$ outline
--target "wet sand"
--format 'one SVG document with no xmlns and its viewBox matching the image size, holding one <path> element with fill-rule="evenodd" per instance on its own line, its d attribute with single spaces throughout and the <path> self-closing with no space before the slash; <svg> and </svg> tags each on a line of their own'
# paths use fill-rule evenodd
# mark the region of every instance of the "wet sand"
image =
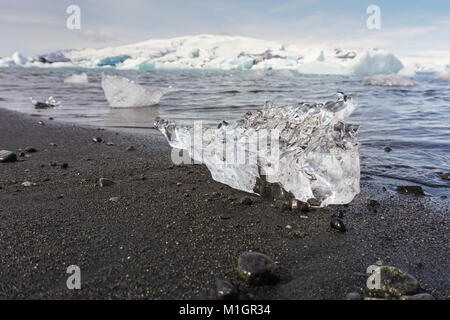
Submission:
<svg viewBox="0 0 450 320">
<path fill-rule="evenodd" d="M 239 199 L 247 194 L 213 181 L 207 169 L 199 165 L 174 166 L 170 160 L 170 148 L 157 130 L 151 130 L 144 136 L 74 126 L 5 110 L 0 110 L 0 148 L 19 154 L 18 150 L 31 146 L 39 151 L 14 163 L 0 163 L 0 294 L 1 299 L 200 299 L 211 298 L 216 279 L 230 280 L 254 299 L 344 299 L 349 292 L 356 291 L 365 295 L 366 268 L 378 260 L 405 270 L 418 279 L 422 290 L 439 299 L 448 299 L 450 295 L 449 272 L 449 200 L 398 194 L 362 175 L 361 192 L 350 205 L 300 212 L 283 211 L 251 194 L 255 202 L 251 205 L 240 204 Z M 238 254 L 248 250 L 260 251 L 271 257 L 282 269 L 286 278 L 275 286 L 251 287 L 240 280 L 236 271 Z M 68 290 L 66 269 L 70 264 L 81 267 L 81 290 Z M 348 231 L 343 233 L 330 228 L 331 215 L 343 212 Z M 100 177 L 113 180 L 115 184 L 108 187 L 97 186 Z M 378 201 L 381 205 L 375 209 L 369 205 L 371 199 Z M 21 186 L 26 180 L 37 184 L 30 187 Z M 103 143 L 92 142 L 93 137 L 102 137 Z M 128 146 L 133 146 L 135 151 L 127 151 Z M 64 162 L 69 166 L 65 169 L 61 167 Z"/>
</svg>

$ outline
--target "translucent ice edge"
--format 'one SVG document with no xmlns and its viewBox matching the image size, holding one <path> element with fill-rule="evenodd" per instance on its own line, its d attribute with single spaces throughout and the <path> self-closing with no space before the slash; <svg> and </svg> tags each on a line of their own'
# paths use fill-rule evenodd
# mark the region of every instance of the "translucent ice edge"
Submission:
<svg viewBox="0 0 450 320">
<path fill-rule="evenodd" d="M 300 103 L 296 105 L 280 107 L 268 101 L 262 110 L 252 113 L 248 112 L 239 120 L 230 125 L 224 121 L 216 128 L 208 127 L 204 128 L 197 123 L 189 127 L 177 127 L 175 123 L 157 118 L 155 125 L 164 135 L 173 148 L 187 150 L 190 159 L 205 164 L 210 171 L 213 179 L 237 189 L 275 199 L 291 200 L 295 199 L 322 207 L 332 204 L 348 204 L 360 190 L 359 183 L 360 176 L 358 132 L 359 126 L 342 123 L 343 119 L 347 117 L 355 110 L 357 103 L 350 97 L 340 93 L 337 100 L 324 103 Z M 172 160 L 177 163 L 182 162 L 178 152 L 172 152 Z"/>
</svg>

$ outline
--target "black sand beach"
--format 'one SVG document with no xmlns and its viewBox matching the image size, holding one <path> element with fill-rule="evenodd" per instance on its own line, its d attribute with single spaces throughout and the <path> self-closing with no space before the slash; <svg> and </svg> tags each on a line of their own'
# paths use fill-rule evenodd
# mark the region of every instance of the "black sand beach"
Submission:
<svg viewBox="0 0 450 320">
<path fill-rule="evenodd" d="M 199 165 L 174 166 L 170 160 L 170 147 L 155 129 L 144 137 L 93 128 L 83 128 L 0 109 L 0 149 L 14 151 L 31 146 L 38 151 L 13 163 L 0 163 L 0 299 L 210 299 L 217 279 L 229 279 L 254 299 L 345 299 L 348 292 L 359 292 L 366 296 L 366 268 L 378 261 L 401 268 L 416 277 L 421 287 L 420 291 L 429 293 L 438 299 L 448 299 L 450 295 L 449 270 L 449 200 L 398 194 L 362 176 L 361 192 L 351 204 L 301 212 L 283 211 L 253 195 L 254 203 L 250 205 L 240 204 L 239 199 L 247 195 L 212 180 L 207 169 Z M 281 283 L 272 286 L 252 287 L 245 284 L 236 273 L 238 255 L 247 250 L 262 252 L 277 262 L 285 275 Z M 77 264 L 81 269 L 81 290 L 68 290 L 66 267 Z M 330 228 L 331 215 L 343 212 L 348 231 L 340 232 Z M 100 177 L 113 180 L 116 184 L 106 187 L 97 186 Z M 378 200 L 380 207 L 370 207 L 370 200 Z M 27 188 L 21 184 L 26 180 L 36 184 Z M 93 142 L 93 137 L 101 137 L 102 143 Z M 132 145 L 135 151 L 126 151 Z"/>
</svg>

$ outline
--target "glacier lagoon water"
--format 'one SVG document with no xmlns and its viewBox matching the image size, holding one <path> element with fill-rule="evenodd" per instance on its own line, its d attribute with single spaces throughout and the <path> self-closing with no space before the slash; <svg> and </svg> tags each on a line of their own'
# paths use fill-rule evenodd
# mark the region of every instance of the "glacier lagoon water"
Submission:
<svg viewBox="0 0 450 320">
<path fill-rule="evenodd" d="M 28 113 L 37 113 L 30 101 L 30 97 L 43 102 L 49 95 L 63 103 L 56 109 L 39 111 L 44 116 L 53 117 L 58 120 L 99 127 L 112 127 L 139 133 L 156 132 L 152 125 L 156 117 L 173 120 L 180 125 L 189 124 L 196 120 L 203 120 L 205 124 L 216 125 L 223 120 L 232 121 L 240 118 L 245 112 L 261 109 L 266 100 L 271 100 L 278 105 L 287 105 L 296 103 L 335 100 L 335 92 L 340 89 L 358 101 L 358 109 L 346 120 L 350 123 L 360 124 L 359 136 L 362 179 L 374 179 L 388 185 L 420 184 L 431 195 L 449 195 L 450 182 L 442 179 L 441 174 L 450 171 L 450 81 L 435 81 L 432 73 L 417 74 L 413 79 L 418 84 L 413 87 L 386 87 L 364 86 L 364 76 L 303 75 L 290 71 L 222 71 L 198 70 L 121 71 L 110 69 L 35 68 L 0 68 L 0 107 Z M 119 75 L 131 79 L 150 90 L 171 88 L 170 92 L 163 96 L 158 105 L 144 108 L 127 108 L 111 109 L 101 87 L 102 73 Z M 89 79 L 88 83 L 65 83 L 64 79 L 72 75 L 85 72 Z M 383 150 L 387 145 L 391 148 L 390 153 Z"/>
</svg>

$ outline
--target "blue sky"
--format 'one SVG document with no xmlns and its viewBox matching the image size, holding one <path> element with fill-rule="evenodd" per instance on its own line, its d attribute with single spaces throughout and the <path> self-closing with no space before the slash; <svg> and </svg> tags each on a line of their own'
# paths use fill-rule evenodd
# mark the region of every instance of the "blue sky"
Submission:
<svg viewBox="0 0 450 320">
<path fill-rule="evenodd" d="M 315 0 L 253 1 L 233 0 L 223 1 L 209 0 L 174 1 L 132 0 L 64 0 L 16 1 L 0 0 L 0 33 L 1 37 L 0 56 L 9 56 L 15 51 L 30 55 L 66 48 L 95 47 L 113 46 L 147 40 L 153 38 L 162 38 L 209 33 L 216 34 L 242 35 L 287 43 L 316 44 L 335 44 L 347 46 L 383 47 L 397 52 L 422 51 L 450 51 L 450 0 L 381 1 L 345 0 L 337 1 Z M 67 30 L 66 25 L 67 14 L 66 8 L 73 3 L 81 8 L 81 30 Z M 372 4 L 378 5 L 381 9 L 381 30 L 367 30 L 366 25 L 367 16 L 366 8 Z"/>
</svg>

